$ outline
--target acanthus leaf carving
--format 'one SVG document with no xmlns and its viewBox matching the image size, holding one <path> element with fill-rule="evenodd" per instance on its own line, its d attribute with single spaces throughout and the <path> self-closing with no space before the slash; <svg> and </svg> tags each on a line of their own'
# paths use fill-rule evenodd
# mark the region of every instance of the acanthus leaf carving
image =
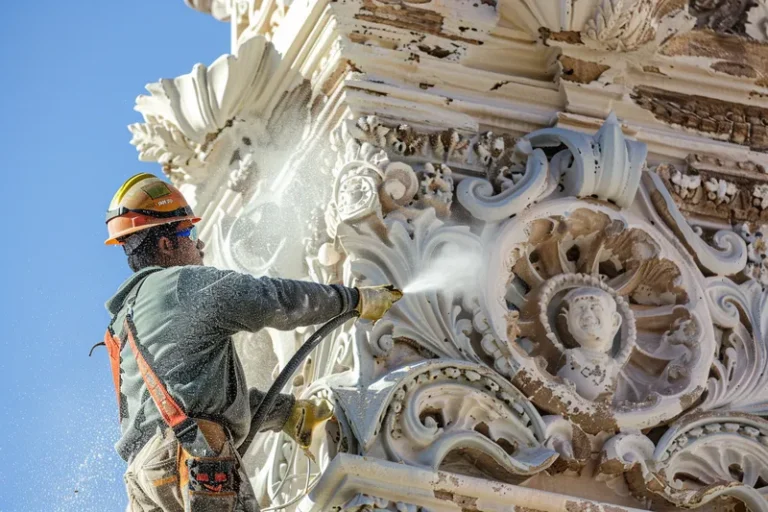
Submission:
<svg viewBox="0 0 768 512">
<path fill-rule="evenodd" d="M 240 45 L 237 55 L 223 55 L 208 67 L 201 64 L 195 65 L 191 73 L 147 85 L 148 95 L 138 96 L 135 109 L 143 115 L 145 122 L 130 125 L 129 129 L 133 135 L 131 142 L 138 148 L 140 160 L 161 162 L 167 172 L 180 173 L 185 181 L 199 182 L 205 178 L 206 163 L 221 152 L 236 151 L 243 131 L 247 131 L 252 138 L 268 138 L 277 135 L 287 122 L 285 108 L 286 104 L 294 108 L 307 99 L 294 95 L 298 90 L 301 94 L 303 82 L 297 72 L 280 69 L 281 57 L 271 44 L 262 37 L 253 37 Z M 275 115 L 282 117 L 277 124 L 271 117 Z"/>
<path fill-rule="evenodd" d="M 728 278 L 713 277 L 706 280 L 706 291 L 713 320 L 718 329 L 717 334 L 719 338 L 717 356 L 714 361 L 705 400 L 696 408 L 702 410 L 723 410 L 745 412 L 761 415 L 768 415 L 768 374 L 764 371 L 768 360 L 768 348 L 766 344 L 766 334 L 768 327 L 768 318 L 765 313 L 768 303 L 768 293 L 754 280 L 738 285 Z"/>
<path fill-rule="evenodd" d="M 684 8 L 680 8 L 679 2 L 660 0 L 602 0 L 596 7 L 593 17 L 586 22 L 585 41 L 599 49 L 605 49 L 615 51 L 634 51 L 652 42 L 660 43 L 672 35 L 689 30 L 693 27 L 695 21 Z"/>
<path fill-rule="evenodd" d="M 585 44 L 596 50 L 629 52 L 639 50 L 648 46 L 655 47 L 670 37 L 691 30 L 696 21 L 688 12 L 684 4 L 676 0 L 592 0 L 576 2 L 569 0 L 558 0 L 543 4 L 534 0 L 516 0 L 501 4 L 501 15 L 536 37 L 543 31 L 548 40 L 556 44 Z"/>
<path fill-rule="evenodd" d="M 431 262 L 445 252 L 481 254 L 480 239 L 466 227 L 449 225 L 437 218 L 434 209 L 430 208 L 421 212 L 412 219 L 385 219 L 386 236 L 382 236 L 367 226 L 359 226 L 355 229 L 345 224 L 339 226 L 339 241 L 349 257 L 349 279 L 353 278 L 359 283 L 375 284 L 387 282 L 402 287 L 412 282 L 417 275 L 428 269 Z M 458 291 L 432 290 L 406 295 L 388 315 L 374 326 L 370 334 L 370 344 L 376 355 L 384 355 L 391 349 L 393 341 L 408 340 L 436 355 L 452 358 L 479 361 L 472 346 L 471 337 L 473 331 L 471 302 L 474 296 L 471 289 Z"/>
</svg>

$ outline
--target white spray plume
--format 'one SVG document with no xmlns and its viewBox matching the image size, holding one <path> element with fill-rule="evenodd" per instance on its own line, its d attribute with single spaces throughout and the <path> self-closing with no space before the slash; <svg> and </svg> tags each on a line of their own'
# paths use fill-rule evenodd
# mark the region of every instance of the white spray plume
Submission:
<svg viewBox="0 0 768 512">
<path fill-rule="evenodd" d="M 433 258 L 426 262 L 418 275 L 407 285 L 403 291 L 408 294 L 430 291 L 440 291 L 463 295 L 472 292 L 477 288 L 482 271 L 484 258 L 479 248 L 462 248 L 454 244 L 450 244 L 443 247 Z"/>
</svg>

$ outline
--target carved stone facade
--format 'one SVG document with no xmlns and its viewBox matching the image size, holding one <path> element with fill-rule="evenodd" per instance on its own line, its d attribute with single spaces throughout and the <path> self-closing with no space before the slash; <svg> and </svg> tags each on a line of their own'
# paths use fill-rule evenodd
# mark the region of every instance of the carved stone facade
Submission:
<svg viewBox="0 0 768 512">
<path fill-rule="evenodd" d="M 129 127 L 142 160 L 155 161 L 187 193 L 201 217 L 209 264 L 247 272 L 355 286 L 391 283 L 406 290 L 405 296 L 381 321 L 348 323 L 322 343 L 293 380 L 292 393 L 333 400 L 337 414 L 315 442 L 311 461 L 281 434 L 262 435 L 246 458 L 262 504 L 287 510 L 388 511 L 487 510 L 593 511 L 698 509 L 768 511 L 768 158 L 768 4 L 763 0 L 390 0 L 234 1 L 187 1 L 232 26 L 232 54 L 180 77 L 151 84 L 136 104 L 145 121 Z M 265 387 L 311 330 L 243 336 L 239 346 L 250 384 Z"/>
</svg>

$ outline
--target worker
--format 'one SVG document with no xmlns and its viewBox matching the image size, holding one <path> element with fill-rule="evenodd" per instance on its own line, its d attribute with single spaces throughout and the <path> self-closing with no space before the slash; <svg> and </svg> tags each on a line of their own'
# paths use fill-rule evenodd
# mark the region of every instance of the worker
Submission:
<svg viewBox="0 0 768 512">
<path fill-rule="evenodd" d="M 248 433 L 252 416 L 264 393 L 247 387 L 244 373 L 231 337 L 239 331 L 256 332 L 266 327 L 284 330 L 321 323 L 356 308 L 361 317 L 375 322 L 403 295 L 390 286 L 354 288 L 247 275 L 203 266 L 204 244 L 197 236 L 196 223 L 200 220 L 177 188 L 146 172 L 129 178 L 114 196 L 107 212 L 108 245 L 122 245 L 133 273 L 105 305 L 112 317 L 105 335 L 117 397 L 122 436 L 116 444 L 117 451 L 128 464 L 125 480 L 129 500 L 128 511 L 258 511 L 258 504 L 236 449 Z M 333 415 L 328 401 L 299 400 L 281 394 L 261 430 L 283 431 L 306 449 L 311 444 L 312 432 Z"/>
</svg>

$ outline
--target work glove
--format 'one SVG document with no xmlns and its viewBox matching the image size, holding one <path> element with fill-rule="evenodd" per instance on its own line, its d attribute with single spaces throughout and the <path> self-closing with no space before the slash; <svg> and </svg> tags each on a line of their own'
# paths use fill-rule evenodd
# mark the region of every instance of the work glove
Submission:
<svg viewBox="0 0 768 512">
<path fill-rule="evenodd" d="M 361 287 L 357 288 L 359 293 L 359 301 L 356 309 L 360 314 L 360 318 L 376 321 L 382 318 L 392 305 L 403 297 L 403 292 L 390 285 L 379 285 L 381 286 Z"/>
<path fill-rule="evenodd" d="M 312 434 L 314 430 L 332 417 L 333 413 L 333 406 L 330 401 L 323 399 L 315 400 L 295 400 L 291 413 L 283 427 L 283 431 L 298 443 L 300 447 L 306 451 L 312 443 Z"/>
</svg>

